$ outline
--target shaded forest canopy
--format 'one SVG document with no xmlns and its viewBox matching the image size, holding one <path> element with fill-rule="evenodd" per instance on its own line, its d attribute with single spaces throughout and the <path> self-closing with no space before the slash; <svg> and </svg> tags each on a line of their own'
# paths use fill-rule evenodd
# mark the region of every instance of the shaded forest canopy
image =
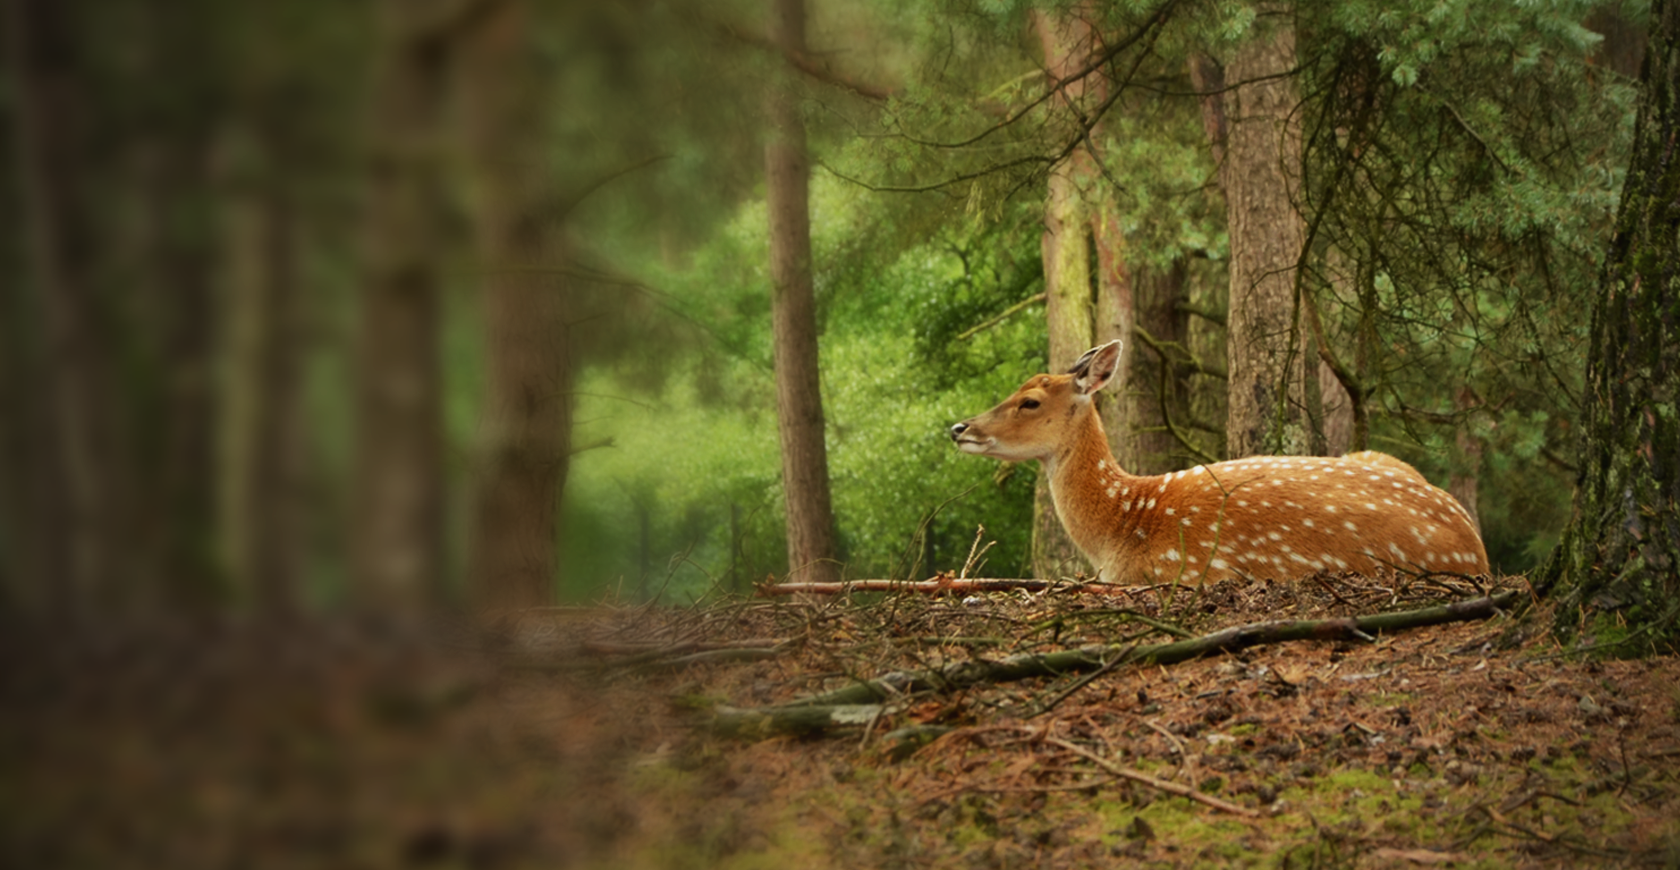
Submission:
<svg viewBox="0 0 1680 870">
<path fill-rule="evenodd" d="M 789 82 L 808 138 L 811 261 L 837 556 L 844 578 L 920 578 L 961 567 L 983 525 L 989 576 L 1032 576 L 1036 469 L 960 456 L 944 432 L 1051 364 L 1044 309 L 1071 278 L 1095 298 L 1126 281 L 1132 377 L 1109 402 L 1116 453 L 1136 472 L 1160 472 L 1227 455 L 1232 169 L 1242 157 L 1230 100 L 1244 92 L 1245 47 L 1291 32 L 1288 119 L 1300 153 L 1284 170 L 1302 233 L 1273 344 L 1305 374 L 1280 392 L 1279 450 L 1294 426 L 1303 452 L 1378 448 L 1407 460 L 1472 507 L 1497 570 L 1525 571 L 1549 553 L 1569 514 L 1590 307 L 1628 163 L 1647 10 L 1642 3 L 1319 2 L 805 3 L 805 49 L 780 51 L 761 2 L 545 4 L 506 0 L 299 2 L 247 8 L 209 2 L 7 0 L 5 265 L 0 557 L 8 608 L 244 603 L 290 607 L 356 601 L 690 600 L 788 573 L 775 398 L 764 147 L 767 80 Z M 1047 254 L 1047 196 L 1081 229 Z"/>
</svg>

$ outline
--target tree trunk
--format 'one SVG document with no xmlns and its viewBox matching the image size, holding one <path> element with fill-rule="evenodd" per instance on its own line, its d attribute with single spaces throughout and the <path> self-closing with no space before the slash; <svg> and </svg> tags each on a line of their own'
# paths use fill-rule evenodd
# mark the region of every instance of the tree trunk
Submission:
<svg viewBox="0 0 1680 870">
<path fill-rule="evenodd" d="M 790 74 L 785 66 L 771 89 L 768 106 L 770 129 L 766 149 L 774 353 L 788 541 L 789 579 L 833 583 L 840 575 L 826 455 L 824 417 L 821 399 L 809 219 L 809 165 L 804 124 Z M 805 12 L 802 0 L 772 0 L 770 38 L 785 54 L 805 52 Z"/>
<path fill-rule="evenodd" d="M 1648 40 L 1646 29 L 1634 21 L 1620 3 L 1595 6 L 1583 23 L 1586 28 L 1604 38 L 1590 59 L 1592 64 L 1607 68 L 1629 79 L 1639 78 Z"/>
<path fill-rule="evenodd" d="M 1352 447 L 1355 435 L 1355 416 L 1352 398 L 1328 362 L 1321 358 L 1307 359 L 1307 365 L 1317 367 L 1317 379 L 1320 392 L 1320 414 L 1315 421 L 1316 433 L 1321 436 L 1325 455 L 1340 456 L 1359 448 Z M 1340 300 L 1358 295 L 1357 282 L 1362 267 L 1338 247 L 1332 246 L 1326 253 L 1325 263 L 1329 285 L 1335 288 L 1334 296 Z M 1312 331 L 1322 330 L 1324 341 L 1332 341 L 1331 324 L 1324 323 L 1321 313 L 1310 313 L 1320 325 Z M 1347 357 L 1333 344 L 1331 349 L 1345 366 Z"/>
<path fill-rule="evenodd" d="M 43 387 L 46 393 L 45 445 L 57 463 L 44 471 L 52 498 L 44 504 L 38 567 L 47 572 L 34 579 L 43 606 L 62 615 L 127 605 L 136 592 L 120 567 L 131 551 L 128 518 L 129 476 L 116 408 L 111 338 L 101 329 L 103 313 L 84 266 L 90 259 L 91 231 L 79 200 L 72 119 L 76 104 L 71 4 L 41 0 L 9 0 L 6 11 L 17 167 L 35 300 L 43 338 Z"/>
<path fill-rule="evenodd" d="M 1118 464 L 1135 475 L 1158 474 L 1187 467 L 1190 454 L 1171 430 L 1175 428 L 1186 435 L 1190 417 L 1189 382 L 1182 355 L 1163 356 L 1146 347 L 1137 335 L 1127 335 L 1126 340 L 1137 348 L 1132 359 L 1131 378 L 1126 390 L 1117 395 L 1121 431 L 1126 436 L 1112 435 Z M 1189 314 L 1185 312 L 1187 277 L 1184 260 L 1178 260 L 1165 269 L 1140 270 L 1135 281 L 1135 324 L 1159 343 L 1173 342 L 1184 348 L 1189 348 Z"/>
<path fill-rule="evenodd" d="M 411 6 L 401 0 L 387 0 L 379 6 L 381 30 L 371 107 L 371 185 L 366 206 L 367 275 L 360 303 L 357 345 L 355 460 L 352 499 L 352 593 L 362 607 L 414 612 L 435 604 L 441 599 L 443 514 L 438 308 L 437 244 L 439 116 L 446 57 L 440 37 L 414 27 Z"/>
<path fill-rule="evenodd" d="M 1680 641 L 1680 415 L 1680 325 L 1674 314 L 1680 310 L 1680 233 L 1673 192 L 1680 187 L 1680 160 L 1672 144 L 1680 137 L 1680 1 L 1658 0 L 1651 9 L 1651 34 L 1633 152 L 1593 314 L 1581 422 L 1580 471 L 1573 514 L 1549 563 L 1535 575 L 1536 590 L 1558 596 L 1557 627 L 1566 634 L 1582 624 L 1583 610 L 1625 608 L 1626 626 L 1649 633 L 1632 635 L 1646 649 L 1673 649 Z"/>
<path fill-rule="evenodd" d="M 1227 450 L 1231 457 L 1271 453 L 1302 454 L 1311 447 L 1305 397 L 1307 374 L 1304 352 L 1308 347 L 1295 323 L 1294 279 L 1306 229 L 1296 205 L 1301 157 L 1298 100 L 1293 80 L 1286 75 L 1295 65 L 1295 39 L 1290 10 L 1264 9 L 1253 36 L 1239 48 L 1223 74 L 1228 87 L 1224 112 L 1228 127 L 1223 174 L 1231 249 L 1227 346 L 1229 379 Z"/>
<path fill-rule="evenodd" d="M 301 484 L 303 441 L 298 371 L 301 344 L 294 208 L 284 185 L 283 165 L 275 153 L 276 131 L 269 129 L 253 147 L 257 163 L 232 182 L 236 188 L 227 214 L 229 293 L 225 319 L 226 369 L 222 393 L 222 509 L 225 556 L 234 586 L 266 613 L 289 613 L 299 604 L 302 518 Z"/>
<path fill-rule="evenodd" d="M 559 555 L 558 506 L 568 473 L 573 401 L 573 372 L 566 321 L 569 288 L 564 273 L 563 215 L 545 207 L 555 200 L 556 175 L 544 156 L 547 94 L 540 88 L 528 3 L 518 0 L 500 3 L 463 41 L 461 106 L 478 196 L 475 205 L 488 352 L 485 450 L 472 521 L 469 568 L 475 607 L 487 610 L 546 605 L 554 600 Z"/>
<path fill-rule="evenodd" d="M 1129 279 L 1125 271 L 1122 239 L 1115 221 L 1104 221 L 1086 199 L 1095 188 L 1096 166 L 1090 151 L 1082 145 L 1052 169 L 1048 179 L 1043 233 L 1041 247 L 1045 281 L 1049 371 L 1062 372 L 1095 343 L 1099 316 L 1111 330 L 1122 316 L 1116 304 L 1097 305 L 1099 281 L 1125 285 L 1129 310 Z M 1044 54 L 1046 72 L 1062 86 L 1056 105 L 1071 116 L 1081 110 L 1093 88 L 1101 88 L 1101 76 L 1067 79 L 1086 64 L 1093 46 L 1093 32 L 1088 22 L 1076 12 L 1040 11 L 1034 13 L 1034 22 Z M 1034 576 L 1051 577 L 1094 572 L 1064 529 L 1056 513 L 1047 475 L 1040 474 L 1035 488 L 1032 557 Z M 1092 274 L 1093 244 L 1102 250 L 1097 276 Z M 1098 409 L 1108 424 L 1114 403 Z M 1124 366 L 1114 376 L 1124 390 Z M 1093 227 L 1104 234 L 1100 245 L 1093 235 Z"/>
<path fill-rule="evenodd" d="M 1474 434 L 1472 423 L 1480 402 L 1474 390 L 1468 386 L 1462 386 L 1455 395 L 1455 406 L 1462 416 L 1458 428 L 1455 439 L 1457 454 L 1454 461 L 1454 469 L 1449 479 L 1448 491 L 1465 509 L 1477 531 L 1481 530 L 1479 515 L 1479 474 L 1481 460 L 1485 449 L 1483 440 Z"/>
</svg>

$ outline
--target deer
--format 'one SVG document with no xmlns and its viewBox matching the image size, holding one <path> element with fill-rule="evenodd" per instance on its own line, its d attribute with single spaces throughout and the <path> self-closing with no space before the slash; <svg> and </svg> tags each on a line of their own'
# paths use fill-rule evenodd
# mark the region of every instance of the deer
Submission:
<svg viewBox="0 0 1680 870">
<path fill-rule="evenodd" d="M 1093 397 L 1113 381 L 1122 344 L 1118 339 L 1087 351 L 1065 374 L 1036 374 L 994 409 L 951 426 L 950 435 L 961 452 L 1008 461 L 1040 461 L 1058 516 L 1073 541 L 1097 569 L 1099 582 L 1136 586 L 1178 582 L 1200 585 L 1234 578 L 1288 580 L 1325 572 L 1371 573 L 1386 568 L 1414 574 L 1478 575 L 1491 573 L 1484 546 L 1473 520 L 1456 499 L 1401 459 L 1371 450 L 1343 456 L 1252 456 L 1151 476 L 1132 476 L 1115 461 Z"/>
</svg>

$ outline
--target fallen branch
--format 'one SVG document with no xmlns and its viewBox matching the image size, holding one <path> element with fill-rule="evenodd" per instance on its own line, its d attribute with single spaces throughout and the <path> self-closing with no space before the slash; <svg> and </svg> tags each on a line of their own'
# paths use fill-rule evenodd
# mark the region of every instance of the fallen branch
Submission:
<svg viewBox="0 0 1680 870">
<path fill-rule="evenodd" d="M 1167 665 L 1218 653 L 1229 653 L 1257 645 L 1298 640 L 1370 640 L 1373 633 L 1491 617 L 1516 599 L 1515 591 L 1418 610 L 1359 617 L 1303 621 L 1282 621 L 1239 626 L 1188 640 L 1151 646 L 1097 645 L 1047 654 L 1023 654 L 996 661 L 966 661 L 931 670 L 901 671 L 792 703 L 786 706 L 822 706 L 886 702 L 923 691 L 952 691 L 983 683 L 1007 682 L 1036 677 L 1058 676 L 1100 669 L 1119 656 L 1119 664 Z"/>
<path fill-rule="evenodd" d="M 1225 812 L 1248 817 L 1256 817 L 1260 814 L 1255 810 L 1218 799 L 1187 786 L 1159 779 L 1132 769 L 1121 767 L 1075 744 L 1056 737 L 1046 737 L 1045 742 L 1061 747 L 1093 762 L 1111 774 L 1166 792 L 1188 798 Z"/>
<path fill-rule="evenodd" d="M 753 740 L 778 735 L 800 735 L 820 732 L 839 727 L 865 726 L 877 720 L 889 708 L 880 704 L 839 705 L 756 708 L 737 708 L 721 706 L 714 709 L 708 725 L 719 735 Z"/>
<path fill-rule="evenodd" d="M 656 646 L 587 642 L 575 648 L 546 655 L 525 655 L 504 659 L 503 665 L 513 669 L 555 673 L 553 672 L 625 668 L 647 670 L 678 669 L 695 664 L 762 660 L 779 655 L 791 641 L 771 639 L 754 639 L 735 643 L 715 643 L 689 642 Z M 593 656 L 618 655 L 616 659 L 603 661 Z"/>
<path fill-rule="evenodd" d="M 761 584 L 755 588 L 758 598 L 804 593 L 824 595 L 837 595 L 855 592 L 887 592 L 937 594 L 971 594 L 1020 590 L 1029 592 L 1056 591 L 1116 594 L 1130 591 L 1134 588 L 1105 583 L 1083 583 L 1035 579 L 960 579 L 941 577 L 922 581 L 907 581 L 872 579 L 836 582 Z"/>
<path fill-rule="evenodd" d="M 783 639 L 769 638 L 755 638 L 731 642 L 713 642 L 689 641 L 680 643 L 584 641 L 577 648 L 579 652 L 603 656 L 657 657 L 716 650 L 772 647 L 784 643 Z"/>
</svg>

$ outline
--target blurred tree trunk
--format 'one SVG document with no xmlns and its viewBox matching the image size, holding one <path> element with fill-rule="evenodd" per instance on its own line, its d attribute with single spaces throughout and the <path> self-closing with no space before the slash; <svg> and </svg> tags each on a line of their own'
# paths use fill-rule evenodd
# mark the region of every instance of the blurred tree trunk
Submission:
<svg viewBox="0 0 1680 870">
<path fill-rule="evenodd" d="M 47 496 L 37 528 L 39 548 L 31 561 L 42 572 L 30 584 L 40 587 L 35 596 L 47 609 L 63 614 L 126 607 L 140 591 L 123 582 L 122 564 L 131 556 L 130 465 L 124 461 L 126 442 L 121 435 L 108 319 L 85 268 L 91 257 L 91 227 L 77 183 L 79 146 L 72 124 L 81 95 L 77 93 L 73 30 L 74 4 L 57 0 L 8 0 L 6 25 L 13 105 L 12 127 L 34 294 L 42 335 L 41 387 L 47 395 L 43 430 L 25 436 L 45 449 L 39 459 L 57 461 L 40 470 Z"/>
<path fill-rule="evenodd" d="M 49 578 L 63 578 L 61 539 L 53 524 L 64 508 L 55 481 L 59 461 L 51 435 L 49 378 L 40 333 L 39 301 L 26 281 L 10 281 L 0 285 L 0 410 L 0 506 L 0 613 L 40 614 L 47 611 L 50 598 Z M 22 234 L 15 215 L 0 217 L 0 232 Z"/>
<path fill-rule="evenodd" d="M 1310 450 L 1310 429 L 1306 416 L 1310 347 L 1293 323 L 1295 266 L 1304 242 L 1305 226 L 1296 206 L 1301 156 L 1299 100 L 1294 82 L 1287 74 L 1296 66 L 1295 37 L 1290 7 L 1264 7 L 1250 39 L 1239 47 L 1223 74 L 1228 87 L 1223 108 L 1226 130 L 1222 179 L 1226 195 L 1231 252 L 1227 343 L 1229 384 L 1227 450 L 1231 457 L 1269 453 L 1302 454 Z"/>
<path fill-rule="evenodd" d="M 5 231 L 25 242 L 30 281 L 9 281 L 0 287 L 0 342 L 4 414 L 0 414 L 0 521 L 0 571 L 4 571 L 4 607 L 34 614 L 69 608 L 69 546 L 72 531 L 66 524 L 69 509 L 57 425 L 57 379 L 44 329 L 47 285 L 64 269 L 57 229 L 39 224 L 65 207 L 52 201 L 64 192 L 41 184 L 42 162 L 57 152 L 63 121 L 51 114 L 54 93 L 65 91 L 66 58 L 37 56 L 48 47 L 41 42 L 39 14 L 28 0 L 5 0 L 6 72 L 13 89 L 9 127 L 19 209 L 4 213 Z"/>
<path fill-rule="evenodd" d="M 422 4 L 385 0 L 377 6 L 380 24 L 369 127 L 371 184 L 365 208 L 366 277 L 361 297 L 357 340 L 355 460 L 352 485 L 352 595 L 362 607 L 413 612 L 441 600 L 443 548 L 443 484 L 438 322 L 439 119 L 447 61 L 445 35 L 421 20 Z"/>
<path fill-rule="evenodd" d="M 267 613 L 288 613 L 298 605 L 302 515 L 301 480 L 304 448 L 298 377 L 302 344 L 299 289 L 296 278 L 296 217 L 277 143 L 282 133 L 265 125 L 247 146 L 255 154 L 230 182 L 230 200 L 226 215 L 229 292 L 225 315 L 226 369 L 222 392 L 222 518 L 227 563 L 234 587 Z"/>
<path fill-rule="evenodd" d="M 789 578 L 807 582 L 835 582 L 840 575 L 826 454 L 812 270 L 809 206 L 809 165 L 805 129 L 790 69 L 784 63 L 767 101 L 770 130 L 766 151 L 774 353 L 788 538 Z M 771 0 L 770 38 L 783 52 L 792 55 L 805 53 L 805 13 L 803 0 Z"/>
<path fill-rule="evenodd" d="M 149 193 L 149 211 L 159 237 L 153 240 L 150 262 L 150 307 L 160 345 L 156 350 L 162 379 L 158 425 L 162 436 L 152 455 L 137 468 L 152 508 L 141 512 L 147 546 L 143 559 L 153 576 L 146 582 L 169 604 L 200 609 L 222 603 L 224 592 L 214 561 L 214 398 L 212 364 L 215 307 L 212 301 L 213 249 L 209 219 L 209 131 L 191 130 L 160 143 L 156 169 Z"/>
<path fill-rule="evenodd" d="M 1651 10 L 1650 43 L 1645 56 L 1644 83 L 1630 164 L 1593 314 L 1580 431 L 1579 475 L 1573 514 L 1551 559 L 1533 578 L 1537 591 L 1558 596 L 1556 627 L 1565 634 L 1575 631 L 1588 610 L 1623 610 L 1617 622 L 1634 630 L 1639 647 L 1671 651 L 1680 645 L 1680 413 L 1680 281 L 1675 277 L 1680 263 L 1680 218 L 1674 207 L 1674 191 L 1680 188 L 1680 161 L 1673 144 L 1680 136 L 1680 2 L 1658 0 Z"/>
<path fill-rule="evenodd" d="M 558 563 L 557 510 L 569 466 L 573 375 L 566 321 L 568 291 L 560 211 L 553 208 L 555 175 L 544 156 L 547 106 L 552 96 L 540 87 L 529 4 L 521 0 L 498 2 L 461 40 L 460 100 L 467 151 L 477 191 L 474 219 L 480 263 L 487 352 L 484 458 L 471 521 L 468 574 L 475 608 L 486 610 L 544 605 L 553 601 Z"/>
<path fill-rule="evenodd" d="M 120 250 L 124 236 L 136 242 L 132 289 L 122 291 L 130 340 L 157 373 L 124 391 L 142 397 L 133 407 L 137 479 L 147 507 L 137 513 L 138 550 L 127 559 L 143 566 L 147 576 L 138 582 L 171 606 L 203 609 L 224 603 L 226 593 L 215 552 L 216 301 L 214 291 L 217 246 L 212 161 L 213 139 L 230 106 L 222 99 L 221 69 L 194 55 L 201 45 L 220 36 L 218 15 L 204 0 L 143 0 L 129 40 L 148 88 L 167 95 L 176 108 L 161 119 L 134 130 L 125 146 L 127 176 L 106 189 L 133 187 L 138 197 L 131 222 L 112 235 L 111 246 Z"/>
</svg>

